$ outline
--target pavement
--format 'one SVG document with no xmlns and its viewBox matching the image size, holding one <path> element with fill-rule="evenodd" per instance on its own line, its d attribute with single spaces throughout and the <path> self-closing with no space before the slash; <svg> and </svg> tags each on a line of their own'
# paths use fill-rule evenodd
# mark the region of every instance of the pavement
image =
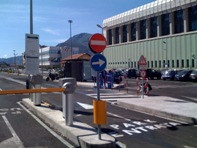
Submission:
<svg viewBox="0 0 197 148">
<path fill-rule="evenodd" d="M 128 93 L 125 91 L 121 91 L 122 95 L 121 94 L 121 99 L 117 99 L 117 105 L 119 105 L 125 108 L 145 113 L 151 115 L 169 119 L 174 120 L 191 123 L 197 123 L 197 103 L 192 102 L 179 99 L 165 96 L 150 96 L 144 95 L 144 99 L 142 95 L 129 95 L 129 97 L 128 98 Z M 77 84 L 78 86 L 89 87 L 93 87 L 93 83 L 91 82 L 78 82 Z M 113 94 L 116 95 L 119 91 L 117 87 L 119 86 L 117 84 L 113 90 Z M 105 89 L 109 91 L 105 91 L 110 93 L 111 89 L 107 89 Z M 125 94 L 125 98 L 122 98 L 123 94 L 124 96 Z"/>
<path fill-rule="evenodd" d="M 175 98 L 164 96 L 143 96 L 145 97 L 134 95 L 128 95 L 126 91 L 125 92 L 121 91 L 122 95 L 126 97 L 125 98 L 121 96 L 121 99 L 117 99 L 116 104 L 125 108 L 137 111 L 151 115 L 178 121 L 190 123 L 197 124 L 197 103 L 187 101 Z M 111 136 L 101 132 L 101 139 L 99 139 L 96 129 L 84 123 L 73 121 L 73 125 L 65 125 L 65 121 L 63 115 L 61 111 L 55 110 L 48 107 L 38 106 L 33 105 L 33 104 L 29 98 L 24 98 L 22 102 L 26 107 L 52 127 L 54 129 L 74 143 L 74 144 L 83 148 L 100 147 L 98 148 L 116 147 L 116 143 L 115 138 Z M 93 88 L 94 85 L 93 82 L 77 82 L 77 86 L 82 87 Z M 115 95 L 119 93 L 119 90 L 115 88 L 111 89 L 106 89 L 101 93 L 111 93 L 111 95 Z M 104 101 L 106 98 L 101 97 Z"/>
</svg>

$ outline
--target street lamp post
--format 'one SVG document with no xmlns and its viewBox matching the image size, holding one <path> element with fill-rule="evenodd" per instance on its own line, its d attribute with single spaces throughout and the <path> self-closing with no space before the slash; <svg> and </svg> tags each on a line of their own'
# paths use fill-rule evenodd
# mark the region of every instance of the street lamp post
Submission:
<svg viewBox="0 0 197 148">
<path fill-rule="evenodd" d="M 97 24 L 97 27 L 101 28 L 102 32 L 103 35 L 103 27 L 101 25 Z"/>
<path fill-rule="evenodd" d="M 68 20 L 68 21 L 70 24 L 70 42 L 71 54 L 71 60 L 72 58 L 72 37 L 71 39 L 72 35 L 71 24 L 73 21 L 72 20 Z"/>
<path fill-rule="evenodd" d="M 33 4 L 32 0 L 30 0 L 30 34 L 33 34 L 33 5 L 32 2 Z"/>
<path fill-rule="evenodd" d="M 166 56 L 165 59 L 166 57 L 165 64 L 165 68 L 168 68 L 167 55 L 167 45 L 166 41 L 163 41 L 164 46 L 165 44 L 165 49 L 164 49 L 166 52 Z"/>
<path fill-rule="evenodd" d="M 16 57 L 17 53 L 16 55 L 15 50 L 13 50 L 14 54 L 13 52 L 14 56 L 14 67 L 16 70 Z"/>
</svg>

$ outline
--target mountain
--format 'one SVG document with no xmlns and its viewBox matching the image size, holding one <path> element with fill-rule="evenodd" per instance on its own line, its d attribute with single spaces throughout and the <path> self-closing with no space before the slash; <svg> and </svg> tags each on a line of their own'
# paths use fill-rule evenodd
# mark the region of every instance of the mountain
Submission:
<svg viewBox="0 0 197 148">
<path fill-rule="evenodd" d="M 13 65 L 14 63 L 14 57 L 9 57 L 11 58 L 0 58 L 0 62 L 4 62 L 8 64 Z M 16 56 L 16 64 L 18 65 L 22 65 L 22 56 Z"/>
<path fill-rule="evenodd" d="M 94 53 L 90 50 L 89 45 L 89 40 L 92 35 L 92 34 L 85 33 L 81 33 L 79 34 L 78 34 L 74 36 L 66 41 L 62 43 L 57 44 L 56 47 L 62 47 L 66 46 L 70 47 L 71 40 L 72 38 L 72 47 L 78 47 L 79 49 L 79 53 L 87 53 L 91 55 Z"/>
<path fill-rule="evenodd" d="M 72 38 L 72 47 L 76 47 L 79 48 L 79 53 L 87 53 L 91 55 L 94 53 L 90 50 L 89 45 L 89 40 L 92 35 L 92 34 L 85 33 L 81 33 L 79 34 L 78 34 L 74 36 L 66 41 L 62 43 L 57 44 L 56 47 L 62 47 L 66 46 L 70 47 L 70 42 Z M 14 57 L 9 57 L 11 58 L 0 58 L 0 62 L 2 61 L 12 65 L 14 64 Z M 17 65 L 21 65 L 22 63 L 22 56 L 16 56 L 16 63 Z"/>
</svg>

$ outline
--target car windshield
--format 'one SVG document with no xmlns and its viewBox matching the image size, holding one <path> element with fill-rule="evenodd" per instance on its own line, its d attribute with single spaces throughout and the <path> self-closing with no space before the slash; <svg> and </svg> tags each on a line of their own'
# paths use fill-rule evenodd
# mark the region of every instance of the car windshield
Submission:
<svg viewBox="0 0 197 148">
<path fill-rule="evenodd" d="M 181 75 L 185 74 L 189 71 L 188 70 L 184 70 L 182 71 L 181 71 L 177 74 Z"/>
<path fill-rule="evenodd" d="M 197 70 L 193 70 L 191 74 L 197 74 Z"/>
</svg>

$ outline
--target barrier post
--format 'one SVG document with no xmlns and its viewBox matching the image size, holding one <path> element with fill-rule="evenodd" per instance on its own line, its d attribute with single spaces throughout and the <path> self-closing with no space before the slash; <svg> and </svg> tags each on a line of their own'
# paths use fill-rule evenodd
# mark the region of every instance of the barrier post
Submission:
<svg viewBox="0 0 197 148">
<path fill-rule="evenodd" d="M 36 88 L 40 89 L 41 87 L 42 82 L 43 80 L 43 76 L 39 75 L 32 75 L 30 78 L 31 85 L 32 89 L 36 89 Z M 41 93 L 33 93 L 32 96 L 34 97 L 31 98 L 34 104 L 34 105 L 39 106 L 41 105 Z"/>
<path fill-rule="evenodd" d="M 76 79 L 74 78 L 61 78 L 59 81 L 59 86 L 65 88 L 65 92 L 62 92 L 62 102 L 63 116 L 65 119 L 65 124 L 70 126 L 71 125 L 73 124 L 73 109 L 74 111 L 73 107 L 74 103 L 73 98 L 73 94 L 75 90 L 76 86 Z"/>
</svg>

